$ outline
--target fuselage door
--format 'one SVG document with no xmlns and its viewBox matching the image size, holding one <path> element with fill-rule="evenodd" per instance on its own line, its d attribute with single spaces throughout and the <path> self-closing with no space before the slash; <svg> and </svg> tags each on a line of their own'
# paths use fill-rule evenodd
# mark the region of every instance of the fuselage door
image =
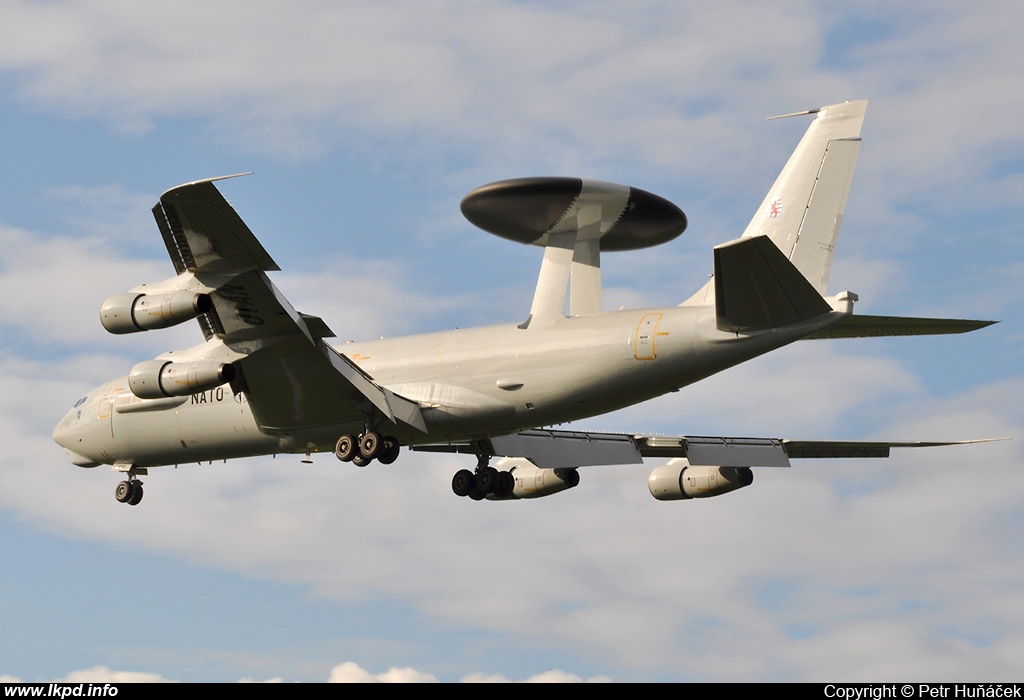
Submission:
<svg viewBox="0 0 1024 700">
<path fill-rule="evenodd" d="M 97 402 L 97 419 L 101 421 L 106 421 L 109 426 L 111 437 L 114 437 L 113 421 L 114 407 L 114 402 L 120 389 L 117 382 L 109 382 L 102 390 Z"/>
<path fill-rule="evenodd" d="M 643 316 L 636 329 L 634 339 L 634 355 L 637 360 L 652 360 L 656 358 L 656 350 L 654 341 L 658 324 L 662 317 L 662 313 L 650 313 Z"/>
</svg>

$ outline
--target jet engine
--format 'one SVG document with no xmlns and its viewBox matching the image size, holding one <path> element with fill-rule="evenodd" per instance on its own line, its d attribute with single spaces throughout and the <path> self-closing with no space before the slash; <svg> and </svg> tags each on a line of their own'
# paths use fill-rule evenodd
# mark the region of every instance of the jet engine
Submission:
<svg viewBox="0 0 1024 700">
<path fill-rule="evenodd" d="M 219 386 L 232 380 L 235 376 L 235 369 L 233 365 L 214 361 L 201 361 L 177 363 L 163 360 L 152 360 L 136 364 L 130 372 L 128 378 L 129 388 L 135 396 L 141 399 L 157 399 L 175 396 L 186 396 Z"/>
<path fill-rule="evenodd" d="M 162 294 L 148 294 L 130 293 L 114 295 L 103 302 L 100 309 L 101 324 L 111 333 L 122 334 L 169 327 L 197 317 L 212 308 L 212 301 L 209 295 L 187 291 L 176 291 Z"/>
<path fill-rule="evenodd" d="M 747 467 L 691 466 L 685 458 L 674 459 L 652 471 L 649 477 L 649 490 L 655 499 L 665 501 L 712 497 L 733 491 L 751 484 L 753 480 L 752 470 Z"/>
<path fill-rule="evenodd" d="M 511 498 L 521 499 L 543 497 L 575 487 L 579 484 L 580 478 L 578 471 L 574 468 L 541 468 L 524 458 L 508 458 L 501 460 L 496 466 L 499 470 L 511 464 L 508 470 L 515 480 L 515 485 Z"/>
</svg>

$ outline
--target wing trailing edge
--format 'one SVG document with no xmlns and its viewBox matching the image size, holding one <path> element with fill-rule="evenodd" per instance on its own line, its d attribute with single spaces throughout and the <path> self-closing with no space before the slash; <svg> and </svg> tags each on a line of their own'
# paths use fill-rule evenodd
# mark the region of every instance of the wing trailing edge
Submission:
<svg viewBox="0 0 1024 700">
<path fill-rule="evenodd" d="M 779 438 L 637 435 L 605 432 L 534 429 L 510 435 L 492 438 L 474 443 L 458 443 L 413 445 L 411 449 L 418 451 L 478 454 L 482 451 L 494 456 L 527 459 L 540 468 L 573 468 L 585 466 L 640 464 L 644 458 L 686 458 L 693 466 L 744 467 L 790 467 L 790 459 L 833 458 L 888 458 L 891 448 L 939 447 L 980 443 L 1009 439 L 998 438 L 957 441 L 810 441 Z"/>
</svg>

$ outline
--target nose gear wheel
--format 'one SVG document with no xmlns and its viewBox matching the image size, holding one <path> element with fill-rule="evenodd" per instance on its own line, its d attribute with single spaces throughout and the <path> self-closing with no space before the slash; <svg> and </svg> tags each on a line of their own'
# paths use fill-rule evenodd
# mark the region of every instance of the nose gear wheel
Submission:
<svg viewBox="0 0 1024 700">
<path fill-rule="evenodd" d="M 133 506 L 138 505 L 141 501 L 144 495 L 142 482 L 135 480 L 126 480 L 118 483 L 115 489 L 115 499 L 119 502 L 126 503 Z"/>
</svg>

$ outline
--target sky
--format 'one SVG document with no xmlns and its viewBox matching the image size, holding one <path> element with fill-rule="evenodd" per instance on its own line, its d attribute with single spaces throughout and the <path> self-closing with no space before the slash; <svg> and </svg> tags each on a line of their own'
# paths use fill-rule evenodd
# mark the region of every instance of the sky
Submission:
<svg viewBox="0 0 1024 700">
<path fill-rule="evenodd" d="M 1009 1 L 905 3 L 743 2 L 293 2 L 181 0 L 170 7 L 116 0 L 0 1 L 0 557 L 0 681 L 741 681 L 1019 681 L 1024 657 L 1024 382 L 1020 301 L 1024 293 L 1023 5 Z M 606 430 L 827 439 L 951 440 L 1006 436 L 1012 441 L 895 453 L 889 460 L 795 461 L 793 469 L 758 469 L 752 487 L 707 501 L 660 503 L 647 493 L 648 465 L 585 469 L 579 488 L 531 502 L 479 503 L 453 496 L 449 480 L 471 457 L 405 453 L 394 465 L 357 469 L 322 454 L 306 465 L 296 455 L 151 470 L 144 503 L 133 509 L 113 501 L 116 473 L 73 467 L 50 436 L 75 399 L 141 361 L 202 341 L 196 324 L 132 336 L 109 336 L 97 321 L 103 298 L 174 275 L 150 212 L 160 193 L 184 181 L 254 171 L 217 185 L 283 269 L 272 280 L 299 310 L 323 317 L 341 339 L 364 339 L 524 319 L 542 251 L 479 232 L 458 213 L 461 196 L 487 181 L 535 175 L 583 176 L 638 186 L 679 204 L 691 222 L 685 235 L 659 248 L 603 256 L 605 309 L 679 304 L 707 279 L 714 245 L 739 237 L 809 120 L 763 118 L 865 97 L 871 104 L 828 292 L 855 291 L 860 313 L 993 319 L 1000 324 L 963 336 L 801 342 L 643 405 L 573 425 Z"/>
</svg>

